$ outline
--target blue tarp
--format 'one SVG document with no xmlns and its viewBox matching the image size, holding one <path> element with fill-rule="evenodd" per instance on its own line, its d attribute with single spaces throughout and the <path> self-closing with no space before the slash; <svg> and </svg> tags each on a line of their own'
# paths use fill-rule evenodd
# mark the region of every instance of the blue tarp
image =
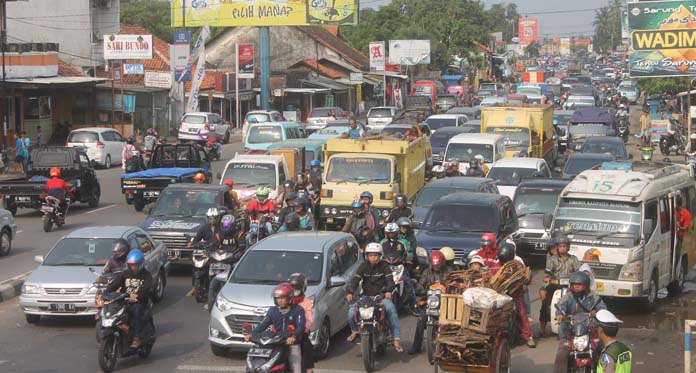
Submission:
<svg viewBox="0 0 696 373">
<path fill-rule="evenodd" d="M 571 118 L 571 123 L 601 123 L 609 126 L 612 122 L 612 118 L 608 110 L 603 108 L 591 107 L 583 107 L 575 110 Z"/>
<path fill-rule="evenodd" d="M 463 75 L 443 75 L 443 76 L 442 80 L 451 81 L 459 81 L 462 79 Z"/>
<path fill-rule="evenodd" d="M 201 172 L 205 172 L 205 168 L 155 168 L 153 169 L 131 173 L 121 175 L 121 179 L 138 178 L 163 177 L 180 177 L 190 175 Z"/>
</svg>

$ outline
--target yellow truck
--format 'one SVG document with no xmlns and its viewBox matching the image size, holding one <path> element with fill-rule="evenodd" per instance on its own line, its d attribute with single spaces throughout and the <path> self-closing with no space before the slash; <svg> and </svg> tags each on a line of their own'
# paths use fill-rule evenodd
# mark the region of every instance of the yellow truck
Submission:
<svg viewBox="0 0 696 373">
<path fill-rule="evenodd" d="M 519 156 L 537 158 L 544 158 L 550 167 L 554 167 L 558 156 L 558 148 L 554 134 L 553 121 L 553 105 L 525 104 L 496 104 L 483 108 L 481 114 L 481 132 L 504 135 L 506 148 L 506 157 Z"/>
<path fill-rule="evenodd" d="M 321 194 L 320 219 L 319 224 L 328 230 L 339 229 L 344 225 L 347 217 L 352 213 L 351 204 L 358 199 L 361 192 L 370 191 L 374 197 L 373 205 L 379 213 L 381 224 L 393 206 L 393 199 L 396 194 L 403 193 L 411 200 L 424 184 L 429 145 L 428 140 L 421 138 L 414 141 L 359 139 L 329 139 L 324 146 L 325 163 L 324 178 Z"/>
</svg>

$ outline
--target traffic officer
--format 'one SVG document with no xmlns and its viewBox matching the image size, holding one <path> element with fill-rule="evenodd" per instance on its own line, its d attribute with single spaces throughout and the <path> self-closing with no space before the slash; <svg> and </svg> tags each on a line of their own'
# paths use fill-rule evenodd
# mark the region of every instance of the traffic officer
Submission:
<svg viewBox="0 0 696 373">
<path fill-rule="evenodd" d="M 598 335 L 604 347 L 600 354 L 600 360 L 597 366 L 597 373 L 630 373 L 632 365 L 632 352 L 627 346 L 616 340 L 619 328 L 622 321 L 609 311 L 605 309 L 597 311 L 596 318 L 598 322 Z"/>
</svg>

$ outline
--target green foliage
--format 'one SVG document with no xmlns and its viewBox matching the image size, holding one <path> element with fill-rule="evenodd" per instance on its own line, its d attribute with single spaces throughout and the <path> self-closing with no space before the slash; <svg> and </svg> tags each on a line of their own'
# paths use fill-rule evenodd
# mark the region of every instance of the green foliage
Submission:
<svg viewBox="0 0 696 373">
<path fill-rule="evenodd" d="M 642 91 L 648 94 L 660 94 L 668 92 L 672 92 L 676 93 L 685 91 L 689 89 L 688 85 L 691 77 L 661 77 L 659 78 L 642 78 L 637 80 L 638 85 Z"/>
<path fill-rule="evenodd" d="M 608 49 L 615 50 L 617 46 L 622 44 L 621 31 L 621 12 L 626 9 L 626 2 L 621 0 L 610 0 L 609 4 L 595 11 L 595 18 L 593 22 L 594 30 L 593 46 L 594 50 L 604 54 Z"/>
</svg>

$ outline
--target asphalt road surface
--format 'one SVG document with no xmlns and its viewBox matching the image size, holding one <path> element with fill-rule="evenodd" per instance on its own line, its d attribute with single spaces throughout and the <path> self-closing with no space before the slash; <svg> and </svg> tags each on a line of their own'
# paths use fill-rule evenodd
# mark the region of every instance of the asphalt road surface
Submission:
<svg viewBox="0 0 696 373">
<path fill-rule="evenodd" d="M 93 319 L 45 318 L 37 325 L 27 325 L 16 298 L 0 304 L 0 372 L 99 372 Z M 155 323 L 157 330 L 157 340 L 152 353 L 147 359 L 133 358 L 119 360 L 117 370 L 133 372 L 229 372 L 244 371 L 244 354 L 232 353 L 225 357 L 215 357 L 210 351 L 207 339 L 208 312 L 185 295 L 190 285 L 190 270 L 183 269 L 173 272 L 169 279 L 164 301 L 155 307 Z M 38 265 L 33 260 L 34 255 L 45 255 L 56 241 L 70 230 L 91 225 L 120 225 L 137 224 L 143 220 L 145 214 L 135 212 L 132 206 L 126 205 L 120 191 L 119 177 L 121 168 L 98 171 L 103 193 L 100 208 L 94 209 L 79 205 L 71 209 L 67 219 L 67 225 L 50 233 L 43 233 L 39 212 L 20 209 L 16 219 L 19 232 L 9 256 L 0 258 L 0 281 L 30 271 Z M 634 371 L 677 371 L 683 362 L 683 338 L 679 331 L 683 329 L 683 320 L 696 315 L 689 315 L 695 298 L 688 293 L 677 298 L 663 300 L 655 313 L 644 314 L 630 305 L 621 304 L 611 307 L 628 320 L 620 335 L 634 350 Z M 332 338 L 329 357 L 317 363 L 317 372 L 363 372 L 359 345 L 346 343 L 347 329 Z M 512 372 L 550 372 L 557 343 L 556 339 L 548 337 L 538 341 L 538 349 L 528 349 L 524 344 L 514 348 L 512 356 Z M 433 371 L 423 355 L 410 356 L 405 353 L 397 354 L 391 349 L 378 362 L 378 370 L 386 372 L 416 372 Z M 401 317 L 403 342 L 406 349 L 410 347 L 415 326 L 415 317 L 405 315 Z M 533 318 L 537 320 L 539 300 L 537 292 L 540 273 L 537 269 L 534 284 L 529 287 L 533 305 Z M 233 143 L 224 147 L 223 156 L 228 159 L 241 149 L 241 144 Z M 215 162 L 214 175 L 224 167 L 225 161 Z M 538 335 L 538 322 L 533 322 L 533 329 Z M 670 359 L 659 359 L 660 356 L 670 356 Z"/>
</svg>

